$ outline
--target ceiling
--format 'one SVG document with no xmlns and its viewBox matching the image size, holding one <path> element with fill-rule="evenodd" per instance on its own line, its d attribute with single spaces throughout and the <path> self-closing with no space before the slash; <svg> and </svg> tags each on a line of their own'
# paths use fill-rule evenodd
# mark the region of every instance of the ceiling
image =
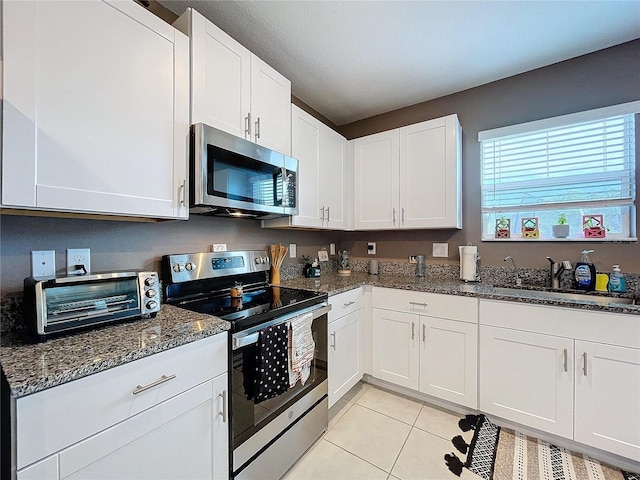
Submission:
<svg viewBox="0 0 640 480">
<path fill-rule="evenodd" d="M 561 1 L 547 0 L 399 1 L 276 1 L 158 0 L 160 4 L 180 15 L 188 5 L 193 7 L 292 81 L 292 94 L 338 125 L 341 125 L 460 91 L 632 40 L 640 37 L 640 0 L 583 0 Z"/>
</svg>

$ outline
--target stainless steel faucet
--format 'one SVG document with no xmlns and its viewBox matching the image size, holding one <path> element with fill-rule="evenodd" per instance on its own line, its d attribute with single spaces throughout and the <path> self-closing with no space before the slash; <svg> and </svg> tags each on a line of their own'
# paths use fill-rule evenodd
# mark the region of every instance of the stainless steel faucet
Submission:
<svg viewBox="0 0 640 480">
<path fill-rule="evenodd" d="M 522 285 L 522 281 L 519 276 L 518 274 L 518 270 L 514 260 L 512 256 L 508 255 L 510 256 L 505 257 L 504 260 L 505 262 L 509 260 L 510 260 L 513 266 L 515 273 L 515 284 L 516 286 L 520 286 Z"/>
<path fill-rule="evenodd" d="M 560 277 L 564 271 L 572 269 L 572 265 L 570 261 L 562 261 L 561 263 L 557 263 L 552 259 L 550 257 L 546 257 L 550 264 L 550 284 L 551 288 L 556 289 L 560 289 Z"/>
</svg>

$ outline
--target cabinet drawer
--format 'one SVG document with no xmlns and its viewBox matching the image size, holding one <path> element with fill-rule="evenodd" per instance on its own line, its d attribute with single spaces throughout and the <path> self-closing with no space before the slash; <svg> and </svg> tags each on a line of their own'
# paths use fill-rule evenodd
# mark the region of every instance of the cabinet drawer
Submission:
<svg viewBox="0 0 640 480">
<path fill-rule="evenodd" d="M 478 313 L 478 302 L 477 298 L 459 296 L 383 288 L 373 288 L 373 308 L 380 308 L 454 320 L 477 323 Z"/>
<path fill-rule="evenodd" d="M 21 468 L 79 441 L 227 371 L 227 332 L 166 351 L 16 400 L 17 469 Z M 141 386 L 149 386 L 157 382 L 155 386 L 145 389 L 137 388 Z M 163 375 L 169 378 L 161 383 Z"/>
<path fill-rule="evenodd" d="M 328 321 L 329 323 L 352 312 L 363 308 L 363 295 L 362 288 L 359 288 L 329 297 L 329 303 L 331 304 L 332 308 L 328 315 Z"/>
</svg>

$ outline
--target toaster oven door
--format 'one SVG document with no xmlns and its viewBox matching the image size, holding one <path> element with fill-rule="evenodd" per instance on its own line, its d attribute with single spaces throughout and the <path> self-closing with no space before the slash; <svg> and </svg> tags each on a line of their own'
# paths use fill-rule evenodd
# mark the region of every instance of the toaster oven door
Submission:
<svg viewBox="0 0 640 480">
<path fill-rule="evenodd" d="M 134 316 L 140 314 L 141 308 L 137 277 L 132 277 L 85 283 L 75 283 L 71 285 L 58 285 L 45 288 L 43 292 L 43 306 L 45 321 L 43 333 L 47 333 Z"/>
</svg>

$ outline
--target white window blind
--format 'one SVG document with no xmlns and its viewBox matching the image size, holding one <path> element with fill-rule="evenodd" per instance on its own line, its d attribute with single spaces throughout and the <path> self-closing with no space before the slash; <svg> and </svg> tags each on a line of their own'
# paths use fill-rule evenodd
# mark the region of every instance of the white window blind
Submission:
<svg viewBox="0 0 640 480">
<path fill-rule="evenodd" d="M 485 224 L 499 215 L 526 213 L 554 210 L 582 211 L 592 213 L 594 208 L 609 212 L 613 206 L 626 208 L 622 221 L 628 223 L 619 229 L 622 236 L 629 237 L 635 226 L 630 224 L 634 216 L 629 211 L 634 208 L 635 192 L 635 113 L 618 113 L 622 111 L 638 111 L 638 101 L 631 104 L 594 111 L 593 116 L 587 112 L 561 117 L 480 133 L 482 166 L 482 211 Z M 483 231 L 486 235 L 492 230 L 491 225 L 485 225 Z M 603 117 L 603 112 L 616 114 Z"/>
</svg>

